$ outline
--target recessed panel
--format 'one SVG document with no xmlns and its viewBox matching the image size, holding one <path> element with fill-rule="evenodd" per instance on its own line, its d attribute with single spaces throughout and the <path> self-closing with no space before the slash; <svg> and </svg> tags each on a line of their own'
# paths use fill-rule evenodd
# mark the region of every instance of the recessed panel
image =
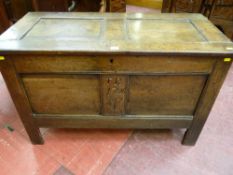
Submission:
<svg viewBox="0 0 233 175">
<path fill-rule="evenodd" d="M 26 38 L 30 38 L 57 39 L 69 39 L 73 40 L 78 39 L 85 39 L 89 40 L 90 39 L 94 39 L 100 37 L 101 33 L 102 25 L 102 21 L 104 20 L 98 19 L 72 19 L 66 18 L 62 19 L 52 18 L 42 18 L 35 24 L 31 30 L 29 30 L 25 37 Z"/>
<path fill-rule="evenodd" d="M 134 40 L 140 40 L 150 42 L 150 41 L 157 42 L 200 42 L 205 41 L 205 39 L 195 26 L 194 24 L 189 21 L 191 20 L 171 20 L 151 19 L 129 19 L 131 20 L 127 20 L 127 29 L 129 39 Z"/>
<path fill-rule="evenodd" d="M 102 100 L 102 114 L 105 115 L 124 115 L 125 113 L 125 102 L 126 98 L 127 80 L 127 76 L 115 75 L 102 75 L 101 78 L 102 96 L 101 94 Z"/>
<path fill-rule="evenodd" d="M 188 76 L 167 75 L 165 76 L 131 76 L 129 82 L 129 92 L 128 103 L 127 108 L 128 114 L 135 115 L 135 114 L 142 115 L 193 115 L 199 98 L 203 88 L 206 80 L 206 76 L 200 75 Z"/>
<path fill-rule="evenodd" d="M 99 114 L 100 108 L 100 97 L 99 80 L 98 76 L 92 75 L 62 75 L 58 76 L 46 75 L 31 75 L 29 76 L 25 76 L 22 78 L 26 91 L 28 97 L 34 113 L 45 114 Z"/>
</svg>

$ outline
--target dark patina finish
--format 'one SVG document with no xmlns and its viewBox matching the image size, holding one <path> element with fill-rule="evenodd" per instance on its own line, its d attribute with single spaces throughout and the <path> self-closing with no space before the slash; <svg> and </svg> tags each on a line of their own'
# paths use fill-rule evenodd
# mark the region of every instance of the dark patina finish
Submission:
<svg viewBox="0 0 233 175">
<path fill-rule="evenodd" d="M 199 14 L 146 14 L 136 13 L 132 14 L 66 13 L 29 13 L 3 34 L 0 38 L 1 71 L 22 121 L 32 142 L 36 144 L 44 143 L 39 131 L 39 127 L 78 128 L 143 128 L 147 129 L 162 128 L 187 128 L 183 143 L 189 145 L 195 144 L 223 82 L 232 61 L 233 51 L 233 43 L 226 37 L 206 18 Z"/>
</svg>

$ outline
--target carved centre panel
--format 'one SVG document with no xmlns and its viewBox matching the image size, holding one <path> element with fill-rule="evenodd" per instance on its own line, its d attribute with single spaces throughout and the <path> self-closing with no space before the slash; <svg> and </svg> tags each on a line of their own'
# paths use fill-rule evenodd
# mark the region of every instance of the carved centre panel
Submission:
<svg viewBox="0 0 233 175">
<path fill-rule="evenodd" d="M 102 91 L 102 114 L 105 115 L 121 115 L 125 113 L 125 109 L 126 93 L 126 85 L 127 77 L 123 76 L 105 75 L 101 77 Z"/>
</svg>

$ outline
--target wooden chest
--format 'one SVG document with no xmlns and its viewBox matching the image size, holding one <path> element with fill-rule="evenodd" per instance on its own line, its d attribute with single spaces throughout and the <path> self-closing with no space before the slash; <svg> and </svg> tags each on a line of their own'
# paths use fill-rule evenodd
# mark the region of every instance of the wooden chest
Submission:
<svg viewBox="0 0 233 175">
<path fill-rule="evenodd" d="M 232 61 L 233 51 L 233 43 L 226 37 L 204 17 L 199 14 L 143 14 L 139 13 L 131 14 L 68 13 L 29 13 L 0 37 L 0 63 L 2 73 L 19 114 L 32 142 L 36 144 L 43 143 L 39 130 L 40 127 L 77 128 L 143 128 L 147 129 L 162 128 L 187 128 L 183 143 L 189 145 L 195 144 L 223 82 Z"/>
</svg>

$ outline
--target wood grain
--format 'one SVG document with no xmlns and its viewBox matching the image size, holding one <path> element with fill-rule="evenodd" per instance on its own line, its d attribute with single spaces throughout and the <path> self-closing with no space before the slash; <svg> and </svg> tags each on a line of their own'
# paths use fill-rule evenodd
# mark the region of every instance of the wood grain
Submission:
<svg viewBox="0 0 233 175">
<path fill-rule="evenodd" d="M 206 76 L 131 76 L 129 79 L 129 95 L 127 109 L 127 114 L 134 115 L 172 115 L 170 114 L 177 115 L 193 115 L 196 105 L 206 81 Z"/>
<path fill-rule="evenodd" d="M 72 73 L 85 72 L 96 73 L 94 72 L 119 73 L 127 74 L 132 73 L 169 73 L 207 73 L 211 72 L 215 59 L 206 57 L 193 57 L 189 56 L 184 57 L 172 56 L 168 57 L 162 56 L 116 56 L 112 55 L 108 56 L 60 56 L 56 55 L 52 56 L 22 56 L 18 55 L 14 57 L 14 64 L 18 72 L 23 73 L 52 73 L 67 72 Z"/>
<path fill-rule="evenodd" d="M 13 53 L 39 53 L 59 53 L 63 52 L 68 53 L 90 53 L 94 54 L 99 53 L 119 53 L 150 54 L 177 54 L 181 53 L 198 54 L 214 55 L 219 54 L 232 54 L 232 51 L 226 48 L 233 47 L 231 41 L 226 37 L 205 18 L 199 14 L 161 14 L 123 13 L 111 13 L 107 14 L 97 13 L 58 13 L 38 12 L 36 13 L 29 13 L 0 37 L 0 53 L 6 53 L 10 51 Z M 118 36 L 120 31 L 115 28 L 121 28 L 123 32 L 123 37 L 115 37 L 115 32 Z M 119 19 L 117 24 L 111 21 Z M 208 33 L 210 29 L 211 35 Z M 201 25 L 196 26 L 197 23 Z M 205 30 L 207 27 L 209 30 Z"/>
<path fill-rule="evenodd" d="M 15 70 L 12 61 L 8 58 L 4 59 L 6 60 L 0 62 L 0 69 L 7 86 L 14 103 L 17 110 L 19 114 L 21 120 L 28 134 L 30 139 L 33 144 L 43 144 L 43 140 L 40 132 L 38 127 L 35 123 L 33 118 L 32 117 L 32 113 L 31 108 L 22 83 Z"/>
<path fill-rule="evenodd" d="M 224 81 L 230 66 L 231 66 L 232 61 L 228 62 L 224 62 L 224 59 L 219 59 L 217 62 L 213 71 L 208 79 L 207 83 L 201 97 L 196 110 L 194 114 L 194 118 L 190 127 L 186 132 L 183 140 L 183 144 L 188 145 L 194 145 L 196 142 L 207 119 L 211 109 L 217 96 Z"/>
<path fill-rule="evenodd" d="M 86 75 L 62 75 L 58 76 L 48 75 L 28 75 L 22 77 L 22 80 L 34 113 L 39 113 L 62 114 L 100 114 L 100 93 L 99 80 L 98 76 L 90 75 L 92 76 Z"/>
<path fill-rule="evenodd" d="M 127 90 L 127 78 L 126 76 L 106 75 L 102 75 L 101 78 L 102 96 L 101 94 L 102 100 L 102 114 L 105 115 L 124 115 L 125 113 L 126 94 Z"/>
<path fill-rule="evenodd" d="M 147 14 L 137 13 L 133 14 L 67 13 L 30 13 L 0 36 L 0 55 L 5 56 L 6 60 L 0 61 L 3 71 L 4 78 L 27 131 L 33 143 L 42 143 L 38 127 L 102 128 L 188 128 L 182 144 L 191 145 L 195 144 L 223 82 L 232 61 L 233 53 L 233 43 L 202 15 L 194 14 Z"/>
</svg>

